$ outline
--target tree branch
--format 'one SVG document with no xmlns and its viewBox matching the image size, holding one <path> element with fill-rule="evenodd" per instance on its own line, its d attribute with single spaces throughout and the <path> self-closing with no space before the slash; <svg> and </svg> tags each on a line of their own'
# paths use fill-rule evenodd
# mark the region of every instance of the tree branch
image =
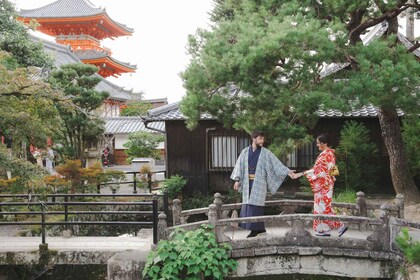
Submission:
<svg viewBox="0 0 420 280">
<path fill-rule="evenodd" d="M 420 47 L 420 42 L 416 42 L 413 46 L 408 49 L 408 52 L 413 52 Z"/>
<path fill-rule="evenodd" d="M 358 26 L 351 30 L 350 29 L 349 37 L 352 38 L 359 38 L 363 31 L 380 23 L 385 20 L 395 18 L 404 11 L 409 8 L 409 4 L 405 6 L 397 7 L 393 9 L 386 11 L 382 11 L 384 12 L 381 16 L 374 18 L 372 18 L 364 22 L 359 24 Z M 351 40 L 351 43 L 355 43 L 357 42 Z"/>
</svg>

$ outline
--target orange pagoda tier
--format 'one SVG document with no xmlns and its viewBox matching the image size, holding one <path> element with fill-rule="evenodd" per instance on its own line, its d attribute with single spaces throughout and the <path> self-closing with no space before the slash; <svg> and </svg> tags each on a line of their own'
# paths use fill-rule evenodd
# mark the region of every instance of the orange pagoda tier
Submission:
<svg viewBox="0 0 420 280">
<path fill-rule="evenodd" d="M 18 19 L 27 24 L 34 18 L 40 25 L 36 30 L 55 37 L 57 43 L 70 46 L 75 55 L 79 57 L 84 63 L 96 65 L 99 69 L 99 74 L 104 77 L 112 76 L 116 77 L 124 73 L 128 73 L 135 72 L 137 66 L 122 62 L 111 57 L 112 54 L 110 50 L 101 46 L 101 40 L 107 38 L 115 38 L 121 36 L 130 36 L 134 30 L 126 26 L 111 19 L 104 8 L 97 8 L 87 0 L 60 0 L 36 9 L 26 10 L 21 10 Z"/>
</svg>

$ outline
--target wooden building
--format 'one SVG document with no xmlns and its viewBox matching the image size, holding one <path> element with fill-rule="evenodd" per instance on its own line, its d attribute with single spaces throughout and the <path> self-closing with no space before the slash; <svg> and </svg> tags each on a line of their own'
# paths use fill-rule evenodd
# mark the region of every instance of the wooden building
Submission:
<svg viewBox="0 0 420 280">
<path fill-rule="evenodd" d="M 211 116 L 207 114 L 202 115 L 196 128 L 192 130 L 186 129 L 185 118 L 179 109 L 179 102 L 163 106 L 149 111 L 148 115 L 143 117 L 145 127 L 149 127 L 155 122 L 165 122 L 166 138 L 165 142 L 166 158 L 166 171 L 168 177 L 177 174 L 182 175 L 188 182 L 184 191 L 188 194 L 199 192 L 203 193 L 226 192 L 233 186 L 233 182 L 229 178 L 241 150 L 250 144 L 250 138 L 248 134 L 242 131 L 228 130 Z M 381 155 L 379 163 L 382 171 L 380 181 L 381 193 L 393 193 L 393 189 L 389 169 L 389 162 L 384 144 L 382 140 L 377 111 L 374 107 L 371 106 L 345 114 L 332 110 L 318 112 L 320 119 L 311 134 L 315 136 L 313 143 L 299 149 L 290 155 L 282 162 L 292 169 L 304 170 L 312 166 L 319 152 L 316 146 L 315 137 L 321 133 L 329 133 L 332 139 L 332 147 L 336 147 L 339 142 L 340 132 L 345 122 L 349 120 L 355 120 L 364 124 L 369 130 L 372 141 L 376 143 Z M 299 182 L 289 179 L 282 185 L 282 190 L 296 191 Z"/>
</svg>

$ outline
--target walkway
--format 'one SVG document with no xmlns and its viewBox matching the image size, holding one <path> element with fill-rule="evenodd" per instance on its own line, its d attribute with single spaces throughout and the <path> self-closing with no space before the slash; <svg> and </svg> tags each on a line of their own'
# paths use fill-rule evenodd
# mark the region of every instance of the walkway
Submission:
<svg viewBox="0 0 420 280">
<path fill-rule="evenodd" d="M 73 236 L 68 238 L 62 237 L 46 237 L 46 241 L 49 250 L 60 251 L 110 251 L 115 252 L 129 250 L 150 251 L 152 243 L 152 229 L 142 229 L 137 236 L 103 237 L 87 237 Z M 41 237 L 21 237 L 1 236 L 0 253 L 9 252 L 27 252 L 39 250 L 39 246 L 41 243 Z"/>
</svg>

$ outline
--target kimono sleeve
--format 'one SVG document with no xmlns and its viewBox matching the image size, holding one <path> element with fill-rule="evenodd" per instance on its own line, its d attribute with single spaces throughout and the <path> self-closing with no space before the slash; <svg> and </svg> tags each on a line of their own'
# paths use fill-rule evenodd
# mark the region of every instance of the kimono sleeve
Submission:
<svg viewBox="0 0 420 280">
<path fill-rule="evenodd" d="M 325 178 L 329 174 L 329 170 L 331 170 L 335 163 L 335 161 L 334 154 L 330 152 L 325 152 L 327 153 L 322 153 L 317 160 L 315 165 L 314 166 L 307 175 L 308 181 L 314 181 L 318 179 L 319 178 Z"/>
<path fill-rule="evenodd" d="M 243 160 L 245 152 L 245 150 L 243 150 L 239 156 L 237 160 L 234 168 L 231 174 L 230 178 L 233 180 L 235 180 L 239 178 L 241 184 L 238 190 L 240 193 L 242 190 L 242 184 L 244 180 L 244 172 L 245 168 Z"/>
<path fill-rule="evenodd" d="M 273 194 L 275 194 L 288 175 L 290 171 L 290 169 L 283 164 L 274 154 L 269 151 L 267 151 L 268 153 L 267 158 L 268 156 L 266 169 L 267 175 L 267 182 L 269 191 Z"/>
</svg>

